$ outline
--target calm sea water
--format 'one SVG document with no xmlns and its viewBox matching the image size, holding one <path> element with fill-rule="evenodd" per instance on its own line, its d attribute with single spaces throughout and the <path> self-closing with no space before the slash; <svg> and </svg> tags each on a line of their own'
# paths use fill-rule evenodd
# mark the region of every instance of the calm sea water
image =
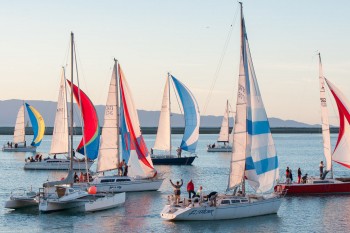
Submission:
<svg viewBox="0 0 350 233">
<path fill-rule="evenodd" d="M 206 145 L 216 140 L 217 135 L 200 135 L 197 153 L 198 157 L 191 166 L 156 166 L 157 170 L 164 175 L 166 179 L 158 192 L 128 193 L 125 205 L 119 208 L 90 214 L 83 214 L 71 211 L 43 214 L 34 209 L 19 211 L 13 211 L 0 207 L 0 232 L 265 232 L 345 232 L 350 230 L 350 195 L 332 196 L 290 197 L 285 198 L 277 215 L 271 215 L 245 219 L 203 222 L 168 222 L 161 219 L 159 214 L 166 202 L 167 195 L 172 193 L 172 189 L 169 183 L 169 178 L 174 180 L 182 178 L 186 184 L 190 178 L 194 180 L 196 190 L 201 184 L 206 192 L 215 191 L 222 192 L 226 189 L 230 157 L 230 153 L 206 153 Z M 280 161 L 280 173 L 282 177 L 287 165 L 294 171 L 294 177 L 299 167 L 310 175 L 318 175 L 318 165 L 320 160 L 324 160 L 322 150 L 322 135 L 308 134 L 276 134 L 274 137 Z M 23 171 L 24 159 L 30 154 L 0 152 L 0 206 L 6 201 L 13 189 L 32 186 L 33 190 L 37 190 L 47 179 L 58 179 L 65 176 L 66 172 L 28 171 Z M 335 176 L 350 176 L 349 171 L 338 165 L 334 165 Z M 51 137 L 47 136 L 37 151 L 47 152 L 49 150 Z M 150 147 L 154 144 L 155 135 L 145 135 L 146 144 Z M 173 135 L 173 145 L 179 144 L 182 135 Z M 0 145 L 12 139 L 10 136 L 0 136 Z M 332 135 L 332 143 L 336 141 L 336 135 Z M 184 184 L 182 192 L 186 192 Z M 77 144 L 79 138 L 75 138 Z M 95 165 L 91 168 L 95 170 Z"/>
</svg>

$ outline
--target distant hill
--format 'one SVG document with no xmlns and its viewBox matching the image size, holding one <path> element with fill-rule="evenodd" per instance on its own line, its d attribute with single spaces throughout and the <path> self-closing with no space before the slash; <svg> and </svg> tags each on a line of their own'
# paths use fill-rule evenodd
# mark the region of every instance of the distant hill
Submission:
<svg viewBox="0 0 350 233">
<path fill-rule="evenodd" d="M 23 102 L 22 100 L 4 100 L 0 102 L 0 126 L 15 126 L 16 116 L 19 108 Z M 46 126 L 53 126 L 56 109 L 56 102 L 50 101 L 34 100 L 26 101 L 26 102 L 36 108 L 42 115 L 45 121 Z M 160 113 L 159 111 L 154 111 L 138 110 L 141 127 L 157 127 Z M 284 120 L 277 118 L 269 118 L 271 128 L 272 127 L 283 127 L 306 128 L 311 128 L 320 127 L 320 125 L 311 125 L 291 120 Z M 222 116 L 206 115 L 208 116 L 201 116 L 201 127 L 220 127 L 222 119 Z M 184 127 L 184 120 L 182 114 L 172 114 L 172 127 Z M 103 123 L 104 109 L 104 105 L 95 105 L 100 121 L 101 127 Z M 75 122 L 76 126 L 80 126 L 80 120 L 75 116 Z M 77 112 L 77 107 L 75 104 L 75 112 Z M 232 119 L 230 124 L 232 127 Z M 29 120 L 27 116 L 26 115 L 26 119 Z"/>
</svg>

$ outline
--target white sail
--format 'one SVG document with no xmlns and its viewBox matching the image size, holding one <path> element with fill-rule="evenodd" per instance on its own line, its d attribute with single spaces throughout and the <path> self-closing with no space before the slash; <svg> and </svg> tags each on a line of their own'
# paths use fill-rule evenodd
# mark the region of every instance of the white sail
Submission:
<svg viewBox="0 0 350 233">
<path fill-rule="evenodd" d="M 63 70 L 61 78 L 58 98 L 54 127 L 50 152 L 50 154 L 61 154 L 68 153 L 68 125 L 67 108 L 66 87 L 64 74 L 64 70 Z"/>
<path fill-rule="evenodd" d="M 119 133 L 118 123 L 119 119 L 118 114 L 118 94 L 117 87 L 118 67 L 116 62 L 114 66 L 112 75 L 110 83 L 108 95 L 105 109 L 104 122 L 101 135 L 99 153 L 97 167 L 97 172 L 100 172 L 109 170 L 116 169 L 119 163 L 118 141 Z"/>
<path fill-rule="evenodd" d="M 153 148 L 159 150 L 170 151 L 171 144 L 170 139 L 171 141 L 171 135 L 170 114 L 170 106 L 169 85 L 169 78 L 167 78 L 164 90 L 162 103 L 160 115 L 158 128 L 156 138 L 156 140 Z"/>
<path fill-rule="evenodd" d="M 24 143 L 25 141 L 25 120 L 24 109 L 24 105 L 22 105 L 19 110 L 17 115 L 15 129 L 14 128 L 14 133 L 13 142 L 16 143 Z"/>
<path fill-rule="evenodd" d="M 220 130 L 220 133 L 217 141 L 220 142 L 228 142 L 229 140 L 229 111 L 228 100 L 226 106 L 226 107 L 222 122 Z"/>
<path fill-rule="evenodd" d="M 325 87 L 325 81 L 323 73 L 321 58 L 320 53 L 319 55 L 319 75 L 320 93 L 321 111 L 322 131 L 323 141 L 324 155 L 326 159 L 326 170 L 329 171 L 332 169 L 332 162 L 331 147 L 330 136 L 329 121 L 328 116 L 327 105 Z"/>
<path fill-rule="evenodd" d="M 233 150 L 231 161 L 231 168 L 228 188 L 231 189 L 240 184 L 242 180 L 247 179 L 250 185 L 258 192 L 265 192 L 273 188 L 275 182 L 279 174 L 278 163 L 278 159 L 270 129 L 269 123 L 262 99 L 255 73 L 249 47 L 243 14 L 241 10 L 241 54 L 240 71 L 236 110 L 236 120 L 234 129 Z"/>
<path fill-rule="evenodd" d="M 242 54 L 241 57 L 239 73 L 239 78 L 237 95 L 236 110 L 236 115 L 234 127 L 232 154 L 231 159 L 230 171 L 228 189 L 232 189 L 236 187 L 242 183 L 244 176 L 245 168 L 247 136 L 246 127 L 246 114 L 247 116 L 246 107 L 247 106 L 246 99 L 246 84 L 243 63 Z"/>
</svg>

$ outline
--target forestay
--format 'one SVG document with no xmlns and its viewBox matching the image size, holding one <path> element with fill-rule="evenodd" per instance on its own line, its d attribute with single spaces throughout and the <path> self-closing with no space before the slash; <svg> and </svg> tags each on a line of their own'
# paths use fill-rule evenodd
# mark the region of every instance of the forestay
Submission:
<svg viewBox="0 0 350 233">
<path fill-rule="evenodd" d="M 56 113 L 52 138 L 52 141 L 50 150 L 50 154 L 63 154 L 68 153 L 68 126 L 67 107 L 66 86 L 64 74 L 64 70 L 63 69 L 60 84 L 58 99 Z"/>
<path fill-rule="evenodd" d="M 26 103 L 26 108 L 29 116 L 33 131 L 34 135 L 31 145 L 32 146 L 38 147 L 40 145 L 44 135 L 45 131 L 45 123 L 43 118 L 39 112 L 32 106 Z"/>
<path fill-rule="evenodd" d="M 195 98 L 188 88 L 186 86 L 173 76 L 171 76 L 176 88 L 177 92 L 178 93 L 183 107 L 185 120 L 185 129 L 183 137 L 181 142 L 180 149 L 193 153 L 195 152 L 199 136 L 199 131 L 200 119 L 199 108 Z"/>
<path fill-rule="evenodd" d="M 338 137 L 337 142 L 332 156 L 332 160 L 350 169 L 350 125 L 349 127 L 350 121 L 350 103 L 343 93 L 335 86 L 330 81 L 325 78 L 325 80 L 331 92 L 335 99 L 338 109 L 340 123 Z"/>
<path fill-rule="evenodd" d="M 115 62 L 110 83 L 108 95 L 106 105 L 105 107 L 104 122 L 101 135 L 99 153 L 97 167 L 97 172 L 100 172 L 109 170 L 116 169 L 119 163 L 118 140 L 119 135 L 118 122 L 119 119 L 117 110 L 118 108 L 118 93 L 117 80 L 118 70 L 117 62 Z"/>
<path fill-rule="evenodd" d="M 122 143 L 123 153 L 122 155 L 130 167 L 129 168 L 129 175 L 136 177 L 152 177 L 156 175 L 156 171 L 153 167 L 153 164 L 149 154 L 140 129 L 140 125 L 137 112 L 132 96 L 130 89 L 123 73 L 118 63 L 119 78 L 119 82 L 121 105 L 121 113 L 120 118 Z"/>
<path fill-rule="evenodd" d="M 16 143 L 24 143 L 25 139 L 25 126 L 24 105 L 21 105 L 21 106 L 19 110 L 17 115 L 15 127 L 14 131 L 13 142 Z"/>
</svg>

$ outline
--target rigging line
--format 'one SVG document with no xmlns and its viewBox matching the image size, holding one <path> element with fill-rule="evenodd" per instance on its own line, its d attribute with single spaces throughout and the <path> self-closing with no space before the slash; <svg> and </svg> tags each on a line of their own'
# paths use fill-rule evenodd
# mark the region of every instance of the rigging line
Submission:
<svg viewBox="0 0 350 233">
<path fill-rule="evenodd" d="M 214 73 L 214 78 L 209 89 L 209 92 L 205 102 L 203 114 L 205 114 L 209 103 L 212 95 L 212 93 L 219 75 L 222 65 L 223 61 L 227 51 L 227 48 L 231 39 L 232 34 L 235 23 L 237 18 L 238 12 L 239 7 L 237 7 L 234 16 L 233 20 L 230 26 L 230 27 L 226 40 L 224 44 L 224 47 L 222 51 L 221 55 L 219 59 L 218 65 Z"/>
<path fill-rule="evenodd" d="M 74 41 L 75 55 L 75 60 L 77 64 L 78 62 L 78 60 L 81 68 L 81 73 L 82 79 L 84 86 L 85 93 L 89 93 L 91 94 L 88 89 L 87 83 L 85 78 L 86 76 L 84 71 L 85 69 L 81 67 L 84 67 L 80 57 L 80 54 L 77 54 L 76 47 L 77 47 L 76 42 L 77 41 Z"/>
</svg>

